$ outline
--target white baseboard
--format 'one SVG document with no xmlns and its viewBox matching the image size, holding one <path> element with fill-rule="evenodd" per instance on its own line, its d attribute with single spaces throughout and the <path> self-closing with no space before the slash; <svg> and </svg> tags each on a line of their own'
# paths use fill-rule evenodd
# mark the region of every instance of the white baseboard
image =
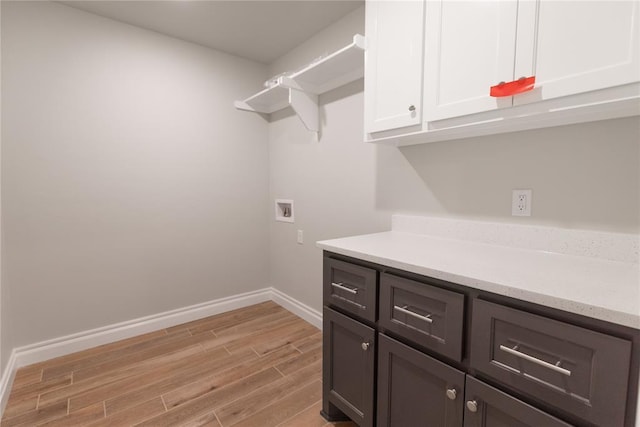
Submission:
<svg viewBox="0 0 640 427">
<path fill-rule="evenodd" d="M 19 368 L 54 358 L 150 332 L 166 328 L 221 313 L 271 300 L 322 330 L 322 313 L 317 311 L 274 288 L 265 288 L 260 290 L 232 296 L 136 319 L 57 338 L 13 349 L 9 360 L 0 381 L 0 417 L 1 417 L 8 399 L 15 374 Z"/>
<path fill-rule="evenodd" d="M 16 363 L 16 352 L 14 349 L 11 353 L 9 360 L 2 374 L 0 381 L 0 419 L 2 416 L 8 400 L 15 375 L 17 370 Z"/>
<path fill-rule="evenodd" d="M 322 313 L 281 292 L 275 288 L 271 288 L 271 299 L 278 304 L 310 323 L 322 331 Z"/>
<path fill-rule="evenodd" d="M 16 367 L 18 368 L 79 351 L 177 325 L 209 316 L 271 300 L 271 291 L 269 287 L 258 291 L 254 291 L 165 312 L 95 329 L 90 330 L 22 347 L 16 349 Z"/>
</svg>

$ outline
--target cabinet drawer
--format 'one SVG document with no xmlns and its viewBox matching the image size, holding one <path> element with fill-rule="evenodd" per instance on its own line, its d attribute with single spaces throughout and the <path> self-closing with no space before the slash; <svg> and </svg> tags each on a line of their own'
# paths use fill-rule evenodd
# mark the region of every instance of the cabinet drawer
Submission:
<svg viewBox="0 0 640 427">
<path fill-rule="evenodd" d="M 402 278 L 386 273 L 381 275 L 380 304 L 380 326 L 422 346 L 433 350 L 456 361 L 461 361 L 464 317 L 464 295 L 442 289 L 422 283 Z"/>
<path fill-rule="evenodd" d="M 376 322 L 376 315 L 377 278 L 378 272 L 372 269 L 330 258 L 324 257 L 323 292 L 324 304 L 337 307 L 368 321 Z"/>
<path fill-rule="evenodd" d="M 466 412 L 464 419 L 464 427 L 570 427 L 570 425 L 548 414 L 490 386 L 467 375 L 465 392 Z"/>
<path fill-rule="evenodd" d="M 323 394 L 326 404 L 330 402 L 338 408 L 361 427 L 372 427 L 374 416 L 374 401 L 376 334 L 375 330 L 342 314 L 325 307 L 323 311 Z"/>
<path fill-rule="evenodd" d="M 377 427 L 395 427 L 424 425 L 446 427 L 458 427 L 462 425 L 464 394 L 464 373 L 430 357 L 385 335 L 379 334 L 378 343 L 378 410 Z"/>
<path fill-rule="evenodd" d="M 624 422 L 630 363 L 631 342 L 551 319 L 481 300 L 475 300 L 473 308 L 473 324 L 471 348 L 471 366 L 526 394 L 556 407 L 590 423 L 611 427 L 622 426 Z"/>
</svg>

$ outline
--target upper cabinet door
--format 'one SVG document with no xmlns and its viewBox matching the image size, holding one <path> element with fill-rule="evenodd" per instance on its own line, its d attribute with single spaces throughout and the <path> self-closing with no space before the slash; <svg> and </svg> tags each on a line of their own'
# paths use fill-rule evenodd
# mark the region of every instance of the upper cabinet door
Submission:
<svg viewBox="0 0 640 427">
<path fill-rule="evenodd" d="M 369 133 L 395 129 L 415 125 L 420 125 L 422 120 L 422 92 L 424 41 L 424 1 L 386 1 L 367 1 L 366 6 L 365 94 L 365 132 Z"/>
<path fill-rule="evenodd" d="M 622 85 L 640 81 L 639 1 L 590 1 L 520 0 L 520 10 L 526 10 L 528 14 L 537 7 L 537 30 L 527 38 L 518 31 L 518 42 L 515 75 L 516 79 L 522 76 L 536 75 L 536 88 L 531 92 L 514 97 L 514 104 L 518 105 Z"/>
<path fill-rule="evenodd" d="M 475 1 L 436 0 L 427 2 L 426 19 L 425 112 L 427 121 L 431 121 L 487 111 L 512 106 L 512 97 L 496 98 L 490 96 L 490 87 L 502 82 L 508 82 L 514 80 L 514 68 L 518 5 L 516 1 Z"/>
</svg>

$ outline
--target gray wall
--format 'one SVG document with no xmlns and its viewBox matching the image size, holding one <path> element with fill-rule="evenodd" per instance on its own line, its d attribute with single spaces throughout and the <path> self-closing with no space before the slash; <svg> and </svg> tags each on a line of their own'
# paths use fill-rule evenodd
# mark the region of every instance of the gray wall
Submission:
<svg viewBox="0 0 640 427">
<path fill-rule="evenodd" d="M 2 337 L 2 367 L 12 348 L 268 286 L 268 179 L 267 124 L 260 116 L 235 111 L 232 101 L 251 92 L 267 77 L 265 66 L 53 3 L 2 2 L 2 186 L 3 206 Z"/>
<path fill-rule="evenodd" d="M 635 117 L 492 136 L 401 148 L 402 153 L 425 185 L 424 191 L 418 196 L 422 199 L 425 213 L 440 216 L 453 216 L 472 219 L 542 225 L 555 227 L 629 233 L 638 233 L 640 229 L 640 119 Z M 515 188 L 533 188 L 532 217 L 511 217 L 511 191 Z"/>
<path fill-rule="evenodd" d="M 406 213 L 484 221 L 542 225 L 565 228 L 631 233 L 640 232 L 640 121 L 638 117 L 398 148 L 363 143 L 363 111 L 362 80 L 324 95 L 321 99 L 322 135 L 320 143 L 314 143 L 297 118 L 289 112 L 273 115 L 269 131 L 270 173 L 270 198 L 294 198 L 296 224 L 279 223 L 270 218 L 270 273 L 271 285 L 317 309 L 321 310 L 321 252 L 313 243 L 318 240 L 389 230 L 391 213 Z M 323 53 L 346 45 L 354 33 L 362 32 L 364 27 L 364 10 L 360 9 L 332 27 L 328 28 L 270 66 L 270 74 L 297 68 Z M 511 189 L 533 188 L 533 215 L 528 218 L 511 216 Z M 296 229 L 304 229 L 305 245 L 296 244 Z"/>
</svg>

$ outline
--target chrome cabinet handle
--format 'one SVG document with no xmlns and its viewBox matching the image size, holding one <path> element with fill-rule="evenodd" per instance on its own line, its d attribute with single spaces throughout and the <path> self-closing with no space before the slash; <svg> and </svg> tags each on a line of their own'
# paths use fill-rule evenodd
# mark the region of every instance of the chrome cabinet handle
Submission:
<svg viewBox="0 0 640 427">
<path fill-rule="evenodd" d="M 478 406 L 477 401 L 473 400 L 472 401 L 468 401 L 466 402 L 466 406 L 469 411 L 474 413 L 477 412 L 478 408 Z"/>
<path fill-rule="evenodd" d="M 357 294 L 358 289 L 352 289 L 345 286 L 344 286 L 343 282 L 335 283 L 337 282 L 332 282 L 331 285 L 332 286 L 336 288 L 340 289 L 352 294 Z"/>
<path fill-rule="evenodd" d="M 519 358 L 526 360 L 535 364 L 539 365 L 566 376 L 571 376 L 571 371 L 566 369 L 559 366 L 561 362 L 559 360 L 555 365 L 521 352 L 517 350 L 518 346 L 516 345 L 513 349 L 500 344 L 500 350 Z"/>
<path fill-rule="evenodd" d="M 451 388 L 446 390 L 446 396 L 451 400 L 455 400 L 457 396 L 457 392 L 455 388 Z"/>
<path fill-rule="evenodd" d="M 394 305 L 394 310 L 398 310 L 402 313 L 409 315 L 413 317 L 424 321 L 428 323 L 433 323 L 433 319 L 431 319 L 431 314 L 424 316 L 414 312 L 407 309 L 407 305 L 400 307 L 396 305 Z"/>
<path fill-rule="evenodd" d="M 362 350 L 367 351 L 369 349 L 370 345 L 371 344 L 367 342 L 363 342 L 361 345 Z"/>
</svg>

